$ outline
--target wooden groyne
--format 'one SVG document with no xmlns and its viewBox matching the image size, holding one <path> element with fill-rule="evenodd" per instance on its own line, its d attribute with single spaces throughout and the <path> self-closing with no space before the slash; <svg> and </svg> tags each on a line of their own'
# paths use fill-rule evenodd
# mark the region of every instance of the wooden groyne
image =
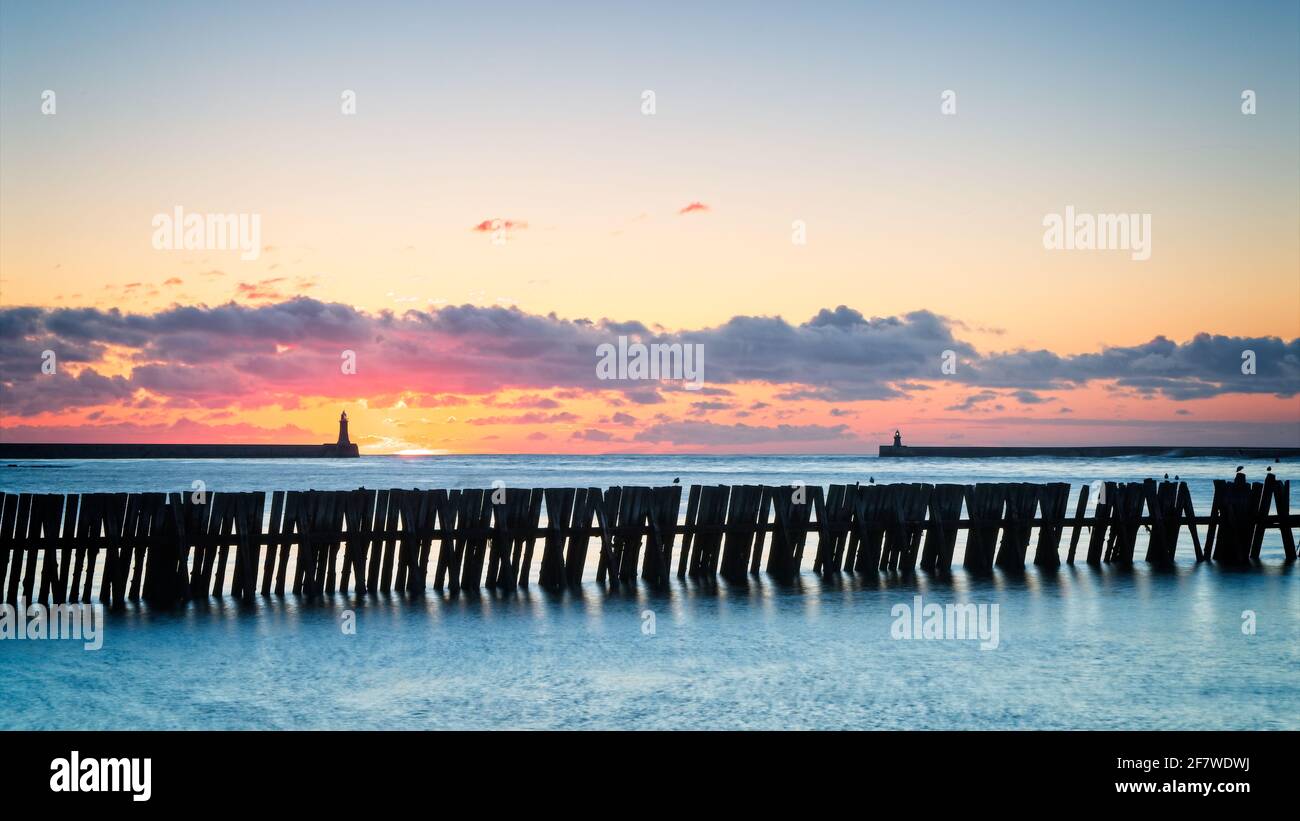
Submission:
<svg viewBox="0 0 1300 821">
<path fill-rule="evenodd" d="M 961 530 L 966 532 L 963 566 L 972 573 L 1023 570 L 1027 561 L 1046 568 L 1074 562 L 1080 548 L 1088 564 L 1131 564 L 1145 533 L 1145 562 L 1172 564 L 1182 527 L 1188 528 L 1197 560 L 1247 566 L 1258 561 L 1266 529 L 1279 528 L 1286 562 L 1298 558 L 1292 531 L 1300 522 L 1289 510 L 1289 481 L 1249 482 L 1239 473 L 1233 481 L 1216 481 L 1210 516 L 1197 517 L 1185 482 L 1107 482 L 1081 487 L 1072 516 L 1067 509 L 1071 488 L 1067 483 L 887 484 L 813 486 L 691 485 L 682 511 L 683 487 L 539 488 L 320 491 L 39 494 L 0 493 L 0 589 L 6 602 L 102 602 L 116 606 L 132 600 L 168 605 L 215 596 L 361 594 L 514 589 L 535 580 L 544 589 L 582 584 L 591 551 L 595 552 L 597 581 L 613 587 L 638 580 L 664 585 L 672 576 L 739 581 L 761 570 L 787 580 L 803 570 L 809 536 L 816 536 L 811 568 L 818 573 L 949 572 Z M 1091 493 L 1096 511 L 1085 516 Z"/>
</svg>

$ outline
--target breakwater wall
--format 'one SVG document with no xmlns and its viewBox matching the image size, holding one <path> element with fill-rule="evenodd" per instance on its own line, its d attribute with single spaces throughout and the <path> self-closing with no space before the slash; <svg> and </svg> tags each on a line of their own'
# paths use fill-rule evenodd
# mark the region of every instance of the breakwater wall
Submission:
<svg viewBox="0 0 1300 821">
<path fill-rule="evenodd" d="M 1136 446 L 978 446 L 971 447 L 880 445 L 878 455 L 883 458 L 1026 458 L 1039 457 L 1106 458 L 1132 456 L 1149 456 L 1171 458 L 1215 457 L 1253 459 L 1300 458 L 1300 447 Z"/>
<path fill-rule="evenodd" d="M 0 443 L 0 460 L 55 459 L 243 459 L 304 458 L 355 458 L 359 456 L 358 446 L 354 444 L 293 445 L 289 444 L 116 444 L 34 443 Z"/>
</svg>

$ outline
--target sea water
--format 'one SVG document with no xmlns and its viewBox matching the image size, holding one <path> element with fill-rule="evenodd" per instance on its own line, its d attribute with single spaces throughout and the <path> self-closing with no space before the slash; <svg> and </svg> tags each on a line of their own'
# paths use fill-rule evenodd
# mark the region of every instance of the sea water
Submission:
<svg viewBox="0 0 1300 821">
<path fill-rule="evenodd" d="M 106 617 L 102 649 L 87 652 L 77 641 L 0 641 L 0 727 L 7 728 L 1141 728 L 1300 728 L 1300 587 L 1273 530 L 1264 541 L 1261 566 L 1240 571 L 1196 562 L 1185 530 L 1173 569 L 1067 566 L 974 578 L 960 570 L 960 544 L 952 578 L 896 574 L 817 576 L 808 567 L 790 583 L 755 574 L 745 584 L 675 581 L 662 591 L 639 585 L 608 592 L 590 580 L 579 589 L 550 594 L 535 587 L 507 594 L 333 597 L 314 603 L 295 597 L 260 597 L 250 606 L 224 598 L 167 612 L 136 604 Z M 885 459 L 831 456 L 439 456 L 312 460 L 72 460 L 0 464 L 0 490 L 7 492 L 181 491 L 201 480 L 208 491 L 380 488 L 516 487 L 766 483 L 1062 481 L 1072 484 L 1178 476 L 1188 482 L 1198 515 L 1208 515 L 1213 478 L 1230 478 L 1238 463 L 1221 459 Z M 918 605 L 996 607 L 998 642 L 902 635 L 900 613 Z M 1269 463 L 1246 463 L 1247 477 L 1261 479 Z M 1292 465 L 1270 465 L 1285 479 Z"/>
</svg>

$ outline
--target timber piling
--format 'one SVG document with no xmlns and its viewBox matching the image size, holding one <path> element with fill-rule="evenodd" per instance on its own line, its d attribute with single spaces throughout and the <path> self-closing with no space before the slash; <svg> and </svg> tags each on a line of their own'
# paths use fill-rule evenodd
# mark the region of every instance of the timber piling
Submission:
<svg viewBox="0 0 1300 821">
<path fill-rule="evenodd" d="M 1231 566 L 1258 565 L 1266 531 L 1278 528 L 1285 562 L 1298 559 L 1293 530 L 1300 522 L 1290 511 L 1290 483 L 1271 475 L 1253 484 L 1239 474 L 1231 481 L 1215 481 L 1210 515 L 1197 517 L 1185 482 L 1104 482 L 1090 517 L 1090 487 L 1081 487 L 1073 515 L 1067 515 L 1071 488 L 1067 483 L 888 484 L 812 486 L 691 485 L 683 507 L 683 487 L 539 488 L 282 491 L 266 492 L 33 494 L 0 492 L 0 594 L 6 602 L 100 602 L 115 607 L 138 601 L 167 606 L 224 595 L 250 601 L 257 595 L 423 595 L 431 583 L 435 591 L 512 591 L 534 582 L 549 591 L 584 583 L 594 538 L 595 580 L 611 589 L 639 582 L 664 587 L 672 577 L 739 583 L 759 571 L 787 581 L 802 572 L 807 538 L 817 537 L 811 569 L 818 573 L 950 573 L 961 533 L 965 532 L 963 565 L 969 573 L 1022 572 L 1028 560 L 1045 570 L 1059 566 L 1065 532 L 1070 530 L 1066 564 L 1073 564 L 1084 529 L 1089 529 L 1085 561 L 1092 565 L 1130 565 L 1145 534 L 1143 560 L 1154 565 L 1172 565 L 1184 526 L 1189 531 L 1196 560 Z"/>
</svg>

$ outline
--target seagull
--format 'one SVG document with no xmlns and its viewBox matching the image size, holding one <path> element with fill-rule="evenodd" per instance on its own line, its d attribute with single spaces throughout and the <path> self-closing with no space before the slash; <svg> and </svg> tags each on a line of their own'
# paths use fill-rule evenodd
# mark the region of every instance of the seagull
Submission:
<svg viewBox="0 0 1300 821">
<path fill-rule="evenodd" d="M 1179 476 L 1177 475 L 1175 475 L 1174 480 L 1175 482 L 1179 481 Z"/>
<path fill-rule="evenodd" d="M 1268 466 L 1266 469 L 1266 473 L 1271 473 L 1272 471 L 1272 466 Z"/>
<path fill-rule="evenodd" d="M 1237 466 L 1236 471 L 1236 472 L 1240 473 L 1244 470 L 1244 466 Z"/>
<path fill-rule="evenodd" d="M 869 484 L 875 485 L 874 484 L 874 477 L 869 477 Z"/>
<path fill-rule="evenodd" d="M 1169 478 L 1169 476 L 1167 472 L 1163 475 L 1164 480 L 1168 480 Z"/>
<path fill-rule="evenodd" d="M 678 477 L 673 479 L 673 484 L 680 484 L 680 477 Z"/>
</svg>

